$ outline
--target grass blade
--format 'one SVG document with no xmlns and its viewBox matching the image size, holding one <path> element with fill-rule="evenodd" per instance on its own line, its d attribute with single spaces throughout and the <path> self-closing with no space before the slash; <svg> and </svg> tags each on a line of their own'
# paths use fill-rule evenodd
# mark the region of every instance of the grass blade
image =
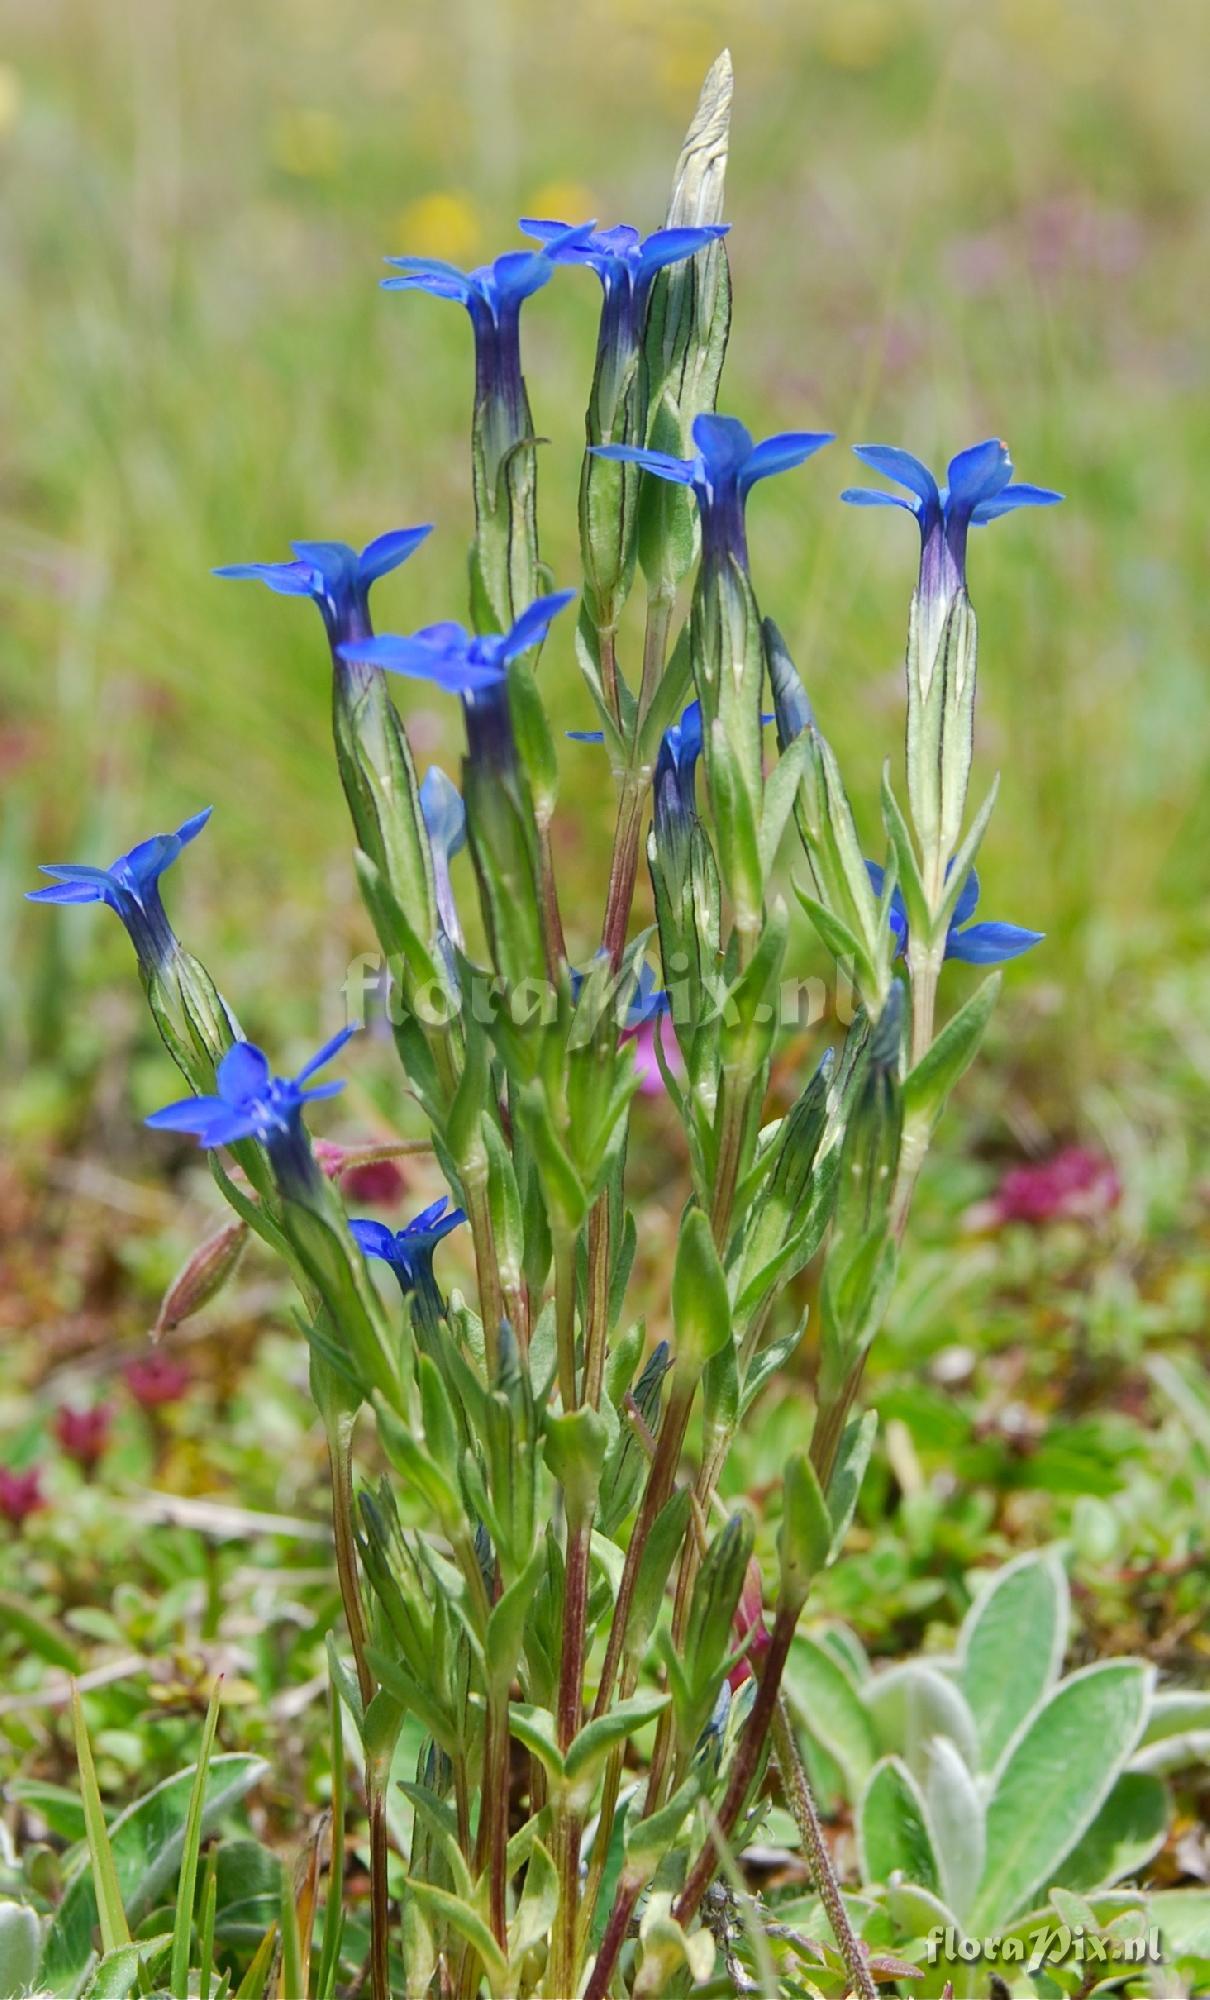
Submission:
<svg viewBox="0 0 1210 2000">
<path fill-rule="evenodd" d="M 189 2000 L 189 1979 L 195 1894 L 207 1776 L 216 1733 L 222 1686 L 221 1677 L 213 1685 L 188 1811 L 178 1885 L 169 1989 L 173 2000 Z"/>
<path fill-rule="evenodd" d="M 79 1692 L 73 1681 L 71 1696 L 72 1715 L 88 1846 L 91 1859 L 103 1952 L 108 1953 L 132 1942 L 121 1896 Z"/>
</svg>

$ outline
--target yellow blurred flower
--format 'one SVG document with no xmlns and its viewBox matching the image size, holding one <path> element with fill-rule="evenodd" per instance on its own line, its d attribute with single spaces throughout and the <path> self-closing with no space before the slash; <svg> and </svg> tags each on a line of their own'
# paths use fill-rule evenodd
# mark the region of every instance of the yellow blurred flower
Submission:
<svg viewBox="0 0 1210 2000">
<path fill-rule="evenodd" d="M 22 98 L 21 80 L 16 70 L 8 64 L 0 64 L 0 136 L 4 135 L 15 125 L 20 114 Z"/>
<path fill-rule="evenodd" d="M 305 179 L 328 179 L 339 170 L 343 153 L 341 124 L 333 114 L 323 109 L 307 107 L 288 107 L 278 115 L 273 128 L 271 146 L 274 161 L 286 173 Z"/>
<path fill-rule="evenodd" d="M 613 218 L 599 216 L 596 198 L 586 185 L 571 179 L 558 179 L 541 183 L 527 198 L 523 211 L 527 216 L 576 222 L 595 218 L 605 226 L 610 226 Z"/>
<path fill-rule="evenodd" d="M 472 198 L 460 190 L 444 190 L 419 197 L 407 205 L 399 215 L 396 227 L 399 254 L 438 257 L 468 268 L 477 257 L 482 241 L 481 219 Z"/>
</svg>

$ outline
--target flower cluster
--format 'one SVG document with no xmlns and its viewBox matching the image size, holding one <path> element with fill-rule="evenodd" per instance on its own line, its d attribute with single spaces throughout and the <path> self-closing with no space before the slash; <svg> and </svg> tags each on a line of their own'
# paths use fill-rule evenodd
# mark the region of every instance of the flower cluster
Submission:
<svg viewBox="0 0 1210 2000">
<path fill-rule="evenodd" d="M 349 1040 L 346 1027 L 292 1075 L 278 1075 L 168 928 L 157 885 L 208 815 L 134 848 L 107 869 L 59 865 L 36 901 L 110 904 L 134 939 L 157 1026 L 194 1093 L 152 1114 L 152 1129 L 196 1138 L 236 1219 L 197 1250 L 164 1301 L 163 1327 L 212 1298 L 255 1234 L 295 1283 L 331 1465 L 334 1545 L 367 1755 L 371 2000 L 390 2000 L 393 1955 L 387 1779 L 404 1719 L 424 1737 L 406 1876 L 418 1956 L 452 1992 L 656 1993 L 711 1976 L 702 1899 L 761 1786 L 797 1620 L 851 1519 L 872 1438 L 857 1404 L 866 1356 L 892 1297 L 916 1177 L 949 1091 L 977 1045 L 998 983 L 988 979 L 938 1032 L 944 961 L 995 966 L 1039 944 L 1040 932 L 977 918 L 976 854 L 992 808 L 967 818 L 977 649 L 965 569 L 969 528 L 1059 495 L 1013 482 L 1007 449 L 994 439 L 955 456 L 944 488 L 906 451 L 861 445 L 858 456 L 909 495 L 848 491 L 851 504 L 904 506 L 918 518 L 922 562 L 909 616 L 906 811 L 884 785 L 885 862 L 866 861 L 839 765 L 779 631 L 758 605 L 749 559 L 747 504 L 756 485 L 819 454 L 832 432 L 788 429 L 761 440 L 716 404 L 731 315 L 722 202 L 731 79 L 726 61 L 713 71 L 683 150 L 664 228 L 523 221 L 534 243 L 467 272 L 430 258 L 395 257 L 385 288 L 454 300 L 469 314 L 475 347 L 469 612 L 403 632 L 374 632 L 370 591 L 420 547 L 428 527 L 401 528 L 367 543 L 296 541 L 290 560 L 221 568 L 319 607 L 333 663 L 333 731 L 363 899 L 388 969 L 400 1093 L 426 1134 L 359 1147 L 309 1136 L 310 1109 L 343 1087 L 315 1080 Z M 577 589 L 554 589 L 540 550 L 536 443 L 520 349 L 522 305 L 567 266 L 593 270 L 603 292 L 579 489 Z M 564 912 L 557 867 L 560 762 L 533 657 L 575 599 L 575 650 L 600 728 L 618 798 L 603 910 Z M 791 1281 L 818 1257 L 814 1428 L 784 1466 L 775 1549 L 722 1481 L 737 1428 L 800 1335 Z M 791 830 L 807 862 L 799 897 L 837 969 L 853 976 L 862 1003 L 839 1049 L 816 1050 L 782 1116 L 771 1116 L 793 937 L 775 870 Z M 628 1291 L 644 1228 L 632 1212 L 632 1102 L 660 1091 L 685 1183 L 661 1193 L 670 1247 L 652 1352 Z M 414 766 L 405 715 L 408 682 L 459 697 L 466 741 L 460 779 Z M 853 1993 L 872 2000 L 871 1970 L 820 1848 L 807 1777 L 778 1746 Z M 402 1227 L 345 1208 L 395 1204 L 406 1186 L 391 1154 L 430 1151 L 447 1189 Z M 182 1393 L 174 1359 L 154 1353 L 127 1369 L 128 1388 L 149 1412 Z M 109 1435 L 105 1409 L 60 1413 L 61 1444 L 89 1472 Z M 442 1295 L 435 1252 L 461 1228 L 474 1288 Z M 36 1477 L 2 1475 L 0 1512 L 18 1521 L 40 1502 Z M 357 1411 L 375 1423 L 374 1485 L 355 1491 Z M 656 925 L 638 932 L 635 889 L 646 854 Z M 646 594 L 645 636 L 630 652 L 628 599 Z M 772 689 L 779 762 L 763 736 L 766 681 Z M 459 910 L 453 868 L 465 848 L 467 899 Z"/>
</svg>

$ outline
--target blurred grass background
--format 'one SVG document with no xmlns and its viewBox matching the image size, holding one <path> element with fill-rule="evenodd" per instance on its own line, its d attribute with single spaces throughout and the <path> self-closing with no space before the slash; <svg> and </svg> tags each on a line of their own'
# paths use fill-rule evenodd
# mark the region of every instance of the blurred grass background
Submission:
<svg viewBox="0 0 1210 2000">
<path fill-rule="evenodd" d="M 841 442 L 805 472 L 762 489 L 752 507 L 758 591 L 789 635 L 874 843 L 878 767 L 899 752 L 902 642 L 915 553 L 909 525 L 840 508 L 854 440 L 901 442 L 933 463 L 992 431 L 1009 439 L 1021 477 L 1062 488 L 1068 505 L 976 537 L 971 578 L 983 635 L 979 778 L 1003 770 L 1001 804 L 984 859 L 985 911 L 1046 929 L 1048 945 L 1010 978 L 1009 1032 L 1029 1069 L 1025 1095 L 1052 1129 L 1077 1124 L 1088 1089 L 1113 1080 L 1136 978 L 1203 958 L 1210 820 L 1206 277 L 1210 262 L 1209 10 L 1198 0 L 699 0 L 653 9 L 634 0 L 416 0 L 334 9 L 317 1 L 3 0 L 0 60 L 0 889 L 0 1002 L 7 1132 L 19 1145 L 71 1127 L 117 1031 L 152 1054 L 119 927 L 95 913 L 28 911 L 19 900 L 38 859 L 104 859 L 213 800 L 216 821 L 169 886 L 169 908 L 246 1017 L 273 1042 L 284 1002 L 311 1031 L 318 979 L 330 1015 L 349 952 L 365 942 L 328 738 L 327 664 L 316 620 L 299 607 L 209 575 L 218 562 L 279 557 L 292 537 L 366 539 L 388 527 L 432 518 L 438 535 L 375 599 L 381 629 L 462 613 L 468 525 L 469 331 L 452 307 L 377 291 L 382 255 L 407 250 L 476 262 L 511 244 L 525 211 L 659 223 L 678 142 L 709 60 L 728 41 L 738 77 L 728 192 L 737 311 L 722 403 L 754 428 L 833 427 Z M 544 453 L 545 552 L 560 580 L 574 575 L 574 499 L 597 304 L 595 280 L 569 273 L 526 308 L 527 367 Z M 573 939 L 589 949 L 613 801 L 568 744 L 562 839 Z M 419 752 L 455 765 L 457 714 L 399 685 Z M 566 631 L 543 659 L 557 719 L 589 722 Z"/>
</svg>

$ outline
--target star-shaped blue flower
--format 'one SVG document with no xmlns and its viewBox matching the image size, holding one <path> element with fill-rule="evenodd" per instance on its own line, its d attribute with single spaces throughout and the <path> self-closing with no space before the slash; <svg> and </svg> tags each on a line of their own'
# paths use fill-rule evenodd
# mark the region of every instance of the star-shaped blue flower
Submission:
<svg viewBox="0 0 1210 2000">
<path fill-rule="evenodd" d="M 643 239 L 635 228 L 625 224 L 599 231 L 590 224 L 577 226 L 550 220 L 521 218 L 521 231 L 540 240 L 555 263 L 583 265 L 596 271 L 605 293 L 597 352 L 611 355 L 619 368 L 641 339 L 652 283 L 660 270 L 690 257 L 729 232 L 726 224 L 660 229 Z"/>
<path fill-rule="evenodd" d="M 448 1197 L 442 1197 L 424 1210 L 397 1233 L 378 1221 L 353 1218 L 348 1226 L 364 1254 L 385 1261 L 394 1273 L 404 1296 L 417 1291 L 428 1301 L 435 1300 L 441 1309 L 434 1281 L 433 1258 L 437 1243 L 468 1219 L 462 1209 L 449 1207 Z"/>
<path fill-rule="evenodd" d="M 434 684 L 470 699 L 505 682 L 509 664 L 542 641 L 554 617 L 575 597 L 575 591 L 567 591 L 536 599 L 519 617 L 507 634 L 473 634 L 454 620 L 428 626 L 411 635 L 382 635 L 343 646 L 341 656 Z"/>
<path fill-rule="evenodd" d="M 372 583 L 400 566 L 431 533 L 431 523 L 387 533 L 370 542 L 360 553 L 342 542 L 293 542 L 293 561 L 273 564 L 247 563 L 221 566 L 213 573 L 224 578 L 253 578 L 280 594 L 310 598 L 319 607 L 333 652 L 342 644 L 372 634 L 368 604 Z"/>
<path fill-rule="evenodd" d="M 542 642 L 554 617 L 575 597 L 575 591 L 565 591 L 534 600 L 506 633 L 474 634 L 453 620 L 426 627 L 411 635 L 380 635 L 341 648 L 342 657 L 425 681 L 463 698 L 470 758 L 479 765 L 505 770 L 513 768 L 514 752 L 507 692 L 509 664 Z"/>
<path fill-rule="evenodd" d="M 720 562 L 730 555 L 744 567 L 748 566 L 744 514 L 747 495 L 758 480 L 798 466 L 833 439 L 834 433 L 781 433 L 756 444 L 747 428 L 736 419 L 706 412 L 696 418 L 691 431 L 696 453 L 690 460 L 632 445 L 601 445 L 590 448 L 599 456 L 617 461 L 635 463 L 656 477 L 691 487 L 697 499 L 702 526 L 703 559 L 707 562 Z"/>
<path fill-rule="evenodd" d="M 56 878 L 52 886 L 27 893 L 28 901 L 64 905 L 104 903 L 116 912 L 131 938 L 143 969 L 149 973 L 161 968 L 177 946 L 159 895 L 159 878 L 206 825 L 213 808 L 207 808 L 185 821 L 175 832 L 152 836 L 118 858 L 106 869 L 80 864 L 42 864 L 40 872 Z"/>
<path fill-rule="evenodd" d="M 977 872 L 972 868 L 957 899 L 948 930 L 944 958 L 972 964 L 993 965 L 1005 962 L 1023 954 L 1043 939 L 1043 933 L 1006 923 L 993 921 L 970 923 L 981 895 Z M 896 941 L 896 958 L 906 952 L 909 935 L 906 909 L 899 888 L 892 890 L 888 921 Z M 866 866 L 875 895 L 882 896 L 884 869 L 877 864 L 867 861 Z"/>
<path fill-rule="evenodd" d="M 503 422 L 504 434 L 516 439 L 524 435 L 528 427 L 520 351 L 519 321 L 521 304 L 549 282 L 556 269 L 550 251 L 557 243 L 536 251 L 525 249 L 504 253 L 491 263 L 466 271 L 442 260 L 403 256 L 385 260 L 401 275 L 382 280 L 383 288 L 392 291 L 421 291 L 460 303 L 468 311 L 474 335 L 476 362 L 476 405 L 488 405 Z"/>
<path fill-rule="evenodd" d="M 854 453 L 873 469 L 906 490 L 910 498 L 873 489 L 846 489 L 840 497 L 853 506 L 897 506 L 917 516 L 922 544 L 919 590 L 937 635 L 955 596 L 966 587 L 966 553 L 969 527 L 983 525 L 1021 507 L 1057 504 L 1064 497 L 1055 491 L 1013 481 L 1013 466 L 1006 444 L 994 438 L 968 448 L 951 459 L 944 488 L 922 462 L 902 449 L 878 445 L 855 446 Z"/>
<path fill-rule="evenodd" d="M 264 1051 L 249 1042 L 236 1043 L 226 1054 L 216 1073 L 216 1094 L 180 1100 L 150 1115 L 146 1122 L 151 1128 L 195 1134 L 202 1149 L 226 1146 L 251 1137 L 267 1144 L 275 1133 L 286 1131 L 296 1123 L 303 1103 L 333 1096 L 345 1088 L 342 1081 L 333 1081 L 306 1089 L 302 1088 L 315 1073 L 328 1064 L 356 1031 L 347 1026 L 325 1044 L 291 1080 L 274 1076 Z"/>
</svg>

